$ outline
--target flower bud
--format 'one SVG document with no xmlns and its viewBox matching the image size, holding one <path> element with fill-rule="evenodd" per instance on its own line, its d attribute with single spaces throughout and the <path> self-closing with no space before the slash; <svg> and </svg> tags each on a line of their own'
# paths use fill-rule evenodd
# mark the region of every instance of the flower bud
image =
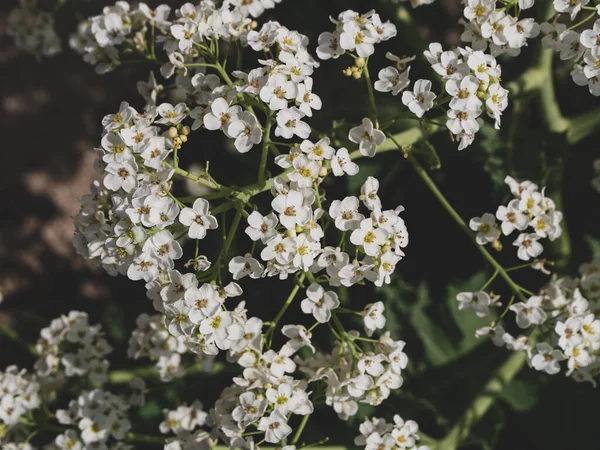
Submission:
<svg viewBox="0 0 600 450">
<path fill-rule="evenodd" d="M 181 130 L 181 134 L 185 135 L 186 136 L 190 134 L 191 130 L 189 126 L 183 126 Z"/>
<path fill-rule="evenodd" d="M 354 79 L 360 79 L 362 76 L 362 71 L 355 71 L 357 72 L 353 72 L 352 75 Z"/>
<path fill-rule="evenodd" d="M 501 251 L 503 247 L 500 241 L 498 240 L 496 240 L 492 242 L 491 246 L 497 251 Z"/>
<path fill-rule="evenodd" d="M 365 59 L 361 57 L 357 57 L 355 60 L 355 65 L 360 68 L 364 67 L 366 65 L 366 61 Z"/>
<path fill-rule="evenodd" d="M 184 143 L 187 142 L 188 138 L 187 135 L 180 135 L 179 137 L 180 141 Z"/>
<path fill-rule="evenodd" d="M 319 176 L 324 177 L 327 175 L 327 168 L 325 167 L 321 167 L 319 174 Z"/>
<path fill-rule="evenodd" d="M 293 230 L 287 230 L 285 234 L 287 235 L 285 236 L 292 238 L 296 237 L 297 233 L 295 229 Z"/>
<path fill-rule="evenodd" d="M 168 131 L 168 136 L 172 138 L 174 138 L 178 136 L 178 132 L 176 128 L 174 127 L 170 127 Z"/>
</svg>

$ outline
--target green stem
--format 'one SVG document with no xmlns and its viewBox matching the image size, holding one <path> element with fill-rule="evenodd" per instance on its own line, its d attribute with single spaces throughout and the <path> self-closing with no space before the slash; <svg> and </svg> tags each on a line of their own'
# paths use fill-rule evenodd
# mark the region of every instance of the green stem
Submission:
<svg viewBox="0 0 600 450">
<path fill-rule="evenodd" d="M 292 442 L 291 440 L 291 445 L 295 445 L 299 440 L 306 425 L 310 417 L 310 414 L 305 414 L 296 432 L 293 437 Z"/>
<path fill-rule="evenodd" d="M 579 22 L 571 26 L 567 29 L 572 30 L 582 25 L 594 17 L 599 13 L 595 10 Z"/>
<path fill-rule="evenodd" d="M 223 186 L 218 183 L 213 179 L 207 180 L 201 176 L 192 174 L 185 170 L 163 161 L 164 165 L 174 170 L 176 174 L 180 175 L 193 181 L 197 183 L 205 186 L 211 189 L 216 190 L 232 191 L 232 189 Z"/>
<path fill-rule="evenodd" d="M 483 256 L 494 268 L 510 287 L 523 301 L 527 300 L 520 287 L 512 279 L 506 271 L 484 247 L 476 243 L 473 233 L 465 222 L 448 201 L 437 187 L 426 171 L 414 157 L 409 152 L 407 158 L 419 176 L 436 198 L 457 224 L 465 233 Z"/>
<path fill-rule="evenodd" d="M 368 68 L 368 59 L 367 59 L 364 66 L 363 70 L 364 76 L 367 86 L 368 91 L 369 101 L 371 112 L 371 118 L 373 122 L 375 127 L 378 127 L 376 102 L 375 102 L 373 86 L 370 76 Z"/>
<path fill-rule="evenodd" d="M 272 338 L 273 334 L 277 325 L 279 321 L 282 317 L 293 301 L 299 290 L 306 276 L 306 273 L 302 273 L 298 278 L 296 283 L 282 307 L 274 319 L 272 320 L 268 330 L 267 329 L 266 337 L 268 348 L 271 348 Z"/>
<path fill-rule="evenodd" d="M 26 349 L 33 357 L 38 357 L 39 355 L 35 347 L 35 345 L 29 344 L 22 339 L 17 331 L 5 325 L 0 325 L 0 334 L 19 345 Z"/>
<path fill-rule="evenodd" d="M 492 276 L 490 278 L 484 285 L 484 286 L 480 288 L 480 291 L 485 291 L 485 290 L 494 280 L 497 276 L 498 275 L 498 271 L 496 270 Z"/>
<path fill-rule="evenodd" d="M 435 450 L 454 450 L 458 448 L 460 444 L 468 435 L 471 428 L 483 417 L 493 404 L 508 383 L 513 380 L 525 363 L 527 359 L 526 352 L 518 352 L 510 356 L 506 361 L 493 375 L 484 386 L 481 392 L 473 401 L 461 418 L 444 438 L 435 446 Z"/>
<path fill-rule="evenodd" d="M 268 117 L 264 130 L 263 135 L 263 142 L 258 177 L 257 183 L 262 186 L 265 182 L 265 176 L 267 160 L 268 155 L 269 151 L 270 139 L 270 133 L 272 125 L 272 118 Z"/>
<path fill-rule="evenodd" d="M 221 277 L 220 275 L 223 258 L 225 258 L 228 252 L 234 238 L 242 216 L 242 209 L 237 209 L 237 210 L 226 237 L 224 245 L 218 257 L 213 270 L 215 271 L 216 276 L 220 281 Z"/>
</svg>

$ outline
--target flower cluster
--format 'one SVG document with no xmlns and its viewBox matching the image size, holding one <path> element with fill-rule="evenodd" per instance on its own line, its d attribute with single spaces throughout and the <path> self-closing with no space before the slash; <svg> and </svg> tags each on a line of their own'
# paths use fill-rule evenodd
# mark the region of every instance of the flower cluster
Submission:
<svg viewBox="0 0 600 450">
<path fill-rule="evenodd" d="M 561 365 L 566 364 L 566 375 L 579 382 L 588 381 L 595 385 L 600 366 L 600 311 L 597 304 L 600 299 L 600 259 L 580 267 L 580 279 L 575 279 L 568 277 L 558 278 L 554 276 L 540 291 L 538 295 L 533 295 L 518 302 L 509 301 L 501 318 L 509 311 L 513 313 L 517 326 L 524 330 L 538 330 L 527 335 L 514 336 L 506 330 L 498 321 L 477 330 L 476 337 L 490 336 L 495 345 L 507 348 L 512 351 L 525 351 L 531 368 L 551 375 L 558 374 L 563 370 Z M 471 293 L 461 293 L 456 297 L 460 304 L 459 309 L 473 309 L 479 317 L 489 316 L 489 306 L 500 306 L 498 298 L 482 291 Z"/>
<path fill-rule="evenodd" d="M 156 362 L 155 366 L 159 374 L 162 381 L 167 382 L 173 379 L 185 375 L 185 370 L 181 363 L 182 363 L 181 355 L 187 352 L 188 350 L 184 337 L 175 337 L 169 333 L 164 324 L 163 315 L 157 315 L 149 316 L 148 314 L 141 314 L 136 321 L 137 328 L 133 331 L 129 341 L 128 356 L 135 359 L 144 357 Z"/>
<path fill-rule="evenodd" d="M 491 243 L 497 247 L 501 248 L 497 241 L 501 233 L 507 236 L 517 230 L 520 234 L 513 244 L 518 247 L 517 254 L 518 258 L 525 261 L 538 257 L 542 253 L 543 249 L 540 239 L 548 238 L 551 242 L 558 238 L 562 232 L 561 223 L 563 214 L 556 210 L 553 200 L 545 196 L 545 188 L 540 191 L 537 185 L 529 181 L 518 182 L 508 175 L 504 182 L 509 186 L 514 198 L 506 206 L 502 205 L 498 207 L 495 217 L 489 213 L 484 214 L 481 218 L 477 217 L 471 219 L 469 225 L 472 230 L 477 231 L 476 240 L 478 244 L 483 245 Z M 501 222 L 499 227 L 496 222 L 496 218 Z"/>
<path fill-rule="evenodd" d="M 429 450 L 429 446 L 419 446 L 418 442 L 420 438 L 418 432 L 419 428 L 417 423 L 412 420 L 403 420 L 398 414 L 393 417 L 393 423 L 388 423 L 383 419 L 374 417 L 366 420 L 361 424 L 359 428 L 361 435 L 355 438 L 354 443 L 358 446 L 363 447 L 367 450 L 373 450 L 383 448 L 393 450 Z"/>
<path fill-rule="evenodd" d="M 205 425 L 208 417 L 207 413 L 203 411 L 203 406 L 199 401 L 195 401 L 191 406 L 180 406 L 175 410 L 164 409 L 165 420 L 159 425 L 160 432 L 164 434 L 172 433 L 177 435 L 166 440 L 165 450 L 191 449 L 209 445 L 208 441 L 210 437 L 209 433 L 201 429 L 196 429 Z"/>
<path fill-rule="evenodd" d="M 575 28 L 593 19 L 593 13 L 574 26 L 568 28 L 564 21 L 577 21 L 577 17 L 586 9 L 594 11 L 594 7 L 587 7 L 588 0 L 554 0 L 553 5 L 555 13 L 552 21 L 538 23 L 532 18 L 521 18 L 521 14 L 534 6 L 536 0 L 519 0 L 513 16 L 511 8 L 506 8 L 503 3 L 492 0 L 463 0 L 464 8 L 464 18 L 460 21 L 464 27 L 464 31 L 461 35 L 461 41 L 469 43 L 474 50 L 485 50 L 489 47 L 492 55 L 497 56 L 505 53 L 511 56 L 519 56 L 523 47 L 528 45 L 528 41 L 542 34 L 542 44 L 545 49 L 550 49 L 560 54 L 560 60 L 574 60 L 571 76 L 577 85 L 586 86 L 594 96 L 600 95 L 600 81 L 597 63 L 599 58 L 597 36 L 600 31 L 600 20 L 596 20 L 592 27 L 578 33 Z"/>
<path fill-rule="evenodd" d="M 463 149 L 472 143 L 483 122 L 479 116 L 485 111 L 488 116 L 494 119 L 496 128 L 500 127 L 502 113 L 508 105 L 508 91 L 500 85 L 502 71 L 494 56 L 487 54 L 480 50 L 459 47 L 455 50 L 444 51 L 441 45 L 433 42 L 424 53 L 433 70 L 444 80 L 445 91 L 449 96 L 449 108 L 447 112 L 448 119 L 446 125 L 459 143 L 459 150 Z M 413 104 L 418 100 L 417 111 L 412 110 L 419 116 L 432 107 L 433 98 L 429 95 L 431 84 L 423 83 L 418 87 L 416 82 L 414 94 L 415 99 L 410 99 Z M 411 105 L 405 101 L 406 92 L 403 96 L 403 103 Z M 418 98 L 419 94 L 424 100 Z"/>
<path fill-rule="evenodd" d="M 7 367 L 4 371 L 0 371 L 0 391 L 2 394 L 0 398 L 0 421 L 9 426 L 13 426 L 19 423 L 20 418 L 29 411 L 39 407 L 41 403 L 40 392 L 40 384 L 34 374 L 29 374 L 25 369 L 19 370 L 16 366 L 12 365 Z"/>
<path fill-rule="evenodd" d="M 355 331 L 344 332 L 340 330 L 338 343 L 330 354 L 317 353 L 313 358 L 302 359 L 297 356 L 295 360 L 300 370 L 309 376 L 308 382 L 315 383 L 321 381 L 325 383 L 326 404 L 333 408 L 342 420 L 346 420 L 357 413 L 359 402 L 375 406 L 380 404 L 390 395 L 393 390 L 400 388 L 403 382 L 402 371 L 407 366 L 408 358 L 403 351 L 406 342 L 392 340 L 388 332 L 383 334 L 375 345 L 375 352 L 363 352 L 358 343 L 364 339 Z M 378 314 L 374 309 L 366 308 L 371 312 L 365 318 L 365 325 Z M 353 360 L 358 362 L 353 365 Z"/>
<path fill-rule="evenodd" d="M 134 6 L 122 0 L 81 24 L 71 43 L 101 74 L 129 61 L 155 64 L 168 85 L 160 85 L 152 71 L 147 81 L 137 85 L 147 104 L 139 111 L 124 101 L 116 112 L 105 116 L 95 167 L 103 179 L 92 184 L 74 221 L 76 250 L 108 273 L 143 282 L 157 315 L 141 314 L 129 341 L 128 356 L 152 360 L 163 382 L 185 375 L 189 361 L 210 363 L 220 352 L 241 371 L 206 414 L 199 400 L 165 409 L 161 428 L 168 450 L 208 448 L 222 441 L 231 448 L 254 449 L 264 442 L 295 448 L 305 421 L 323 399 L 343 421 L 357 414 L 360 403 L 376 407 L 401 386 L 408 361 L 404 343 L 385 331 L 384 303 L 365 301 L 356 312 L 345 306 L 345 289 L 370 282 L 379 287 L 389 283 L 408 243 L 408 231 L 402 216 L 403 206 L 384 210 L 376 177 L 367 176 L 358 193 L 331 199 L 324 188 L 327 176 L 355 176 L 360 168 L 354 160 L 387 151 L 388 126 L 380 126 L 373 90 L 401 97 L 406 117 L 438 126 L 424 115 L 435 108 L 446 111 L 446 124 L 460 151 L 472 143 L 486 113 L 499 128 L 508 93 L 500 84 L 502 73 L 496 55 L 516 55 L 529 40 L 548 27 L 518 17 L 534 0 L 519 0 L 519 7 L 497 9 L 494 0 L 465 0 L 465 40 L 472 45 L 448 50 L 433 42 L 423 54 L 442 81 L 442 93 L 434 94 L 432 80 L 417 79 L 408 91 L 411 58 L 386 54 L 393 64 L 379 71 L 378 80 L 371 82 L 368 61 L 377 44 L 396 36 L 396 27 L 373 11 L 362 14 L 349 10 L 332 19 L 336 31 L 320 34 L 316 54 L 322 61 L 351 55 L 355 64 L 344 73 L 366 80 L 371 111 L 357 126 L 333 127 L 330 134 L 311 129 L 310 120 L 323 106 L 314 90 L 313 74 L 320 66 L 308 51 L 308 37 L 271 20 L 261 25 L 254 20 L 280 0 L 202 0 L 196 5 L 187 2 L 173 12 L 166 4 L 151 10 L 144 2 Z M 496 322 L 477 331 L 478 336 L 490 335 L 495 343 L 527 354 L 534 369 L 558 373 L 560 360 L 567 360 L 568 374 L 577 379 L 593 379 L 600 364 L 600 321 L 596 315 L 600 279 L 598 265 L 584 267 L 581 280 L 554 280 L 537 295 L 511 284 L 520 301 L 509 300 L 503 315 L 513 311 L 518 328 L 538 328 L 542 334 L 514 337 Z M 71 312 L 41 331 L 35 379 L 11 369 L 1 376 L 28 380 L 1 397 L 0 406 L 11 422 L 39 404 L 37 379 L 57 389 L 67 377 L 80 376 L 84 390 L 106 381 L 110 348 L 98 326 L 90 326 L 85 313 Z M 540 239 L 560 237 L 562 214 L 535 184 L 505 178 L 515 198 L 492 214 L 470 220 L 478 244 L 501 248 L 499 237 L 519 230 L 518 257 L 526 262 L 541 255 Z M 145 384 L 135 377 L 129 399 L 98 389 L 78 393 L 67 409 L 56 412 L 58 423 L 78 426 L 56 437 L 58 448 L 125 448 L 130 435 L 129 406 L 144 404 Z M 245 164 L 259 146 L 258 178 L 254 184 L 224 186 L 212 177 L 208 162 L 198 175 L 181 168 L 179 156 L 194 135 L 218 130 L 237 151 L 235 156 Z M 356 444 L 371 449 L 420 449 L 417 423 L 395 416 L 393 425 L 374 418 L 363 423 Z M 288 299 L 271 298 L 281 308 L 272 320 L 253 316 L 261 306 L 240 299 L 252 291 L 239 285 L 263 278 L 285 280 L 292 285 Z M 500 306 L 499 298 L 483 289 L 458 294 L 459 310 L 472 309 L 480 317 L 489 317 L 491 307 Z M 595 76 L 595 29 L 564 40 L 572 47 L 583 46 L 586 81 Z M 311 336 L 316 327 L 330 331 L 336 343 L 318 350 Z M 361 317 L 365 333 L 344 328 L 343 314 Z M 555 9 L 577 16 L 577 4 L 567 6 L 556 0 Z M 182 179 L 204 188 L 181 195 Z M 245 68 L 247 48 L 258 54 L 257 62 Z M 237 51 L 237 68 L 228 72 L 228 57 Z M 296 309 L 293 324 L 282 320 L 289 307 Z M 13 408 L 26 394 L 29 407 Z M 269 166 L 279 166 L 281 172 L 271 175 Z M 396 144 L 415 165 L 414 156 Z M 543 269 L 543 262 L 526 265 Z M 254 199 L 264 193 L 266 202 Z"/>
<path fill-rule="evenodd" d="M 582 86 L 587 86 L 590 93 L 595 96 L 600 96 L 600 51 L 598 36 L 600 35 L 600 19 L 594 23 L 592 28 L 586 29 L 580 33 L 572 29 L 567 29 L 566 25 L 559 23 L 541 23 L 541 29 L 545 36 L 542 40 L 544 47 L 558 53 L 561 60 L 574 60 L 573 68 L 570 74 L 575 84 Z M 574 8 L 571 17 L 577 15 L 578 11 Z M 575 5 L 581 6 L 582 2 L 574 2 Z M 568 2 L 559 2 L 563 5 Z"/>
<path fill-rule="evenodd" d="M 106 448 L 107 444 L 113 441 L 121 441 L 125 439 L 131 427 L 131 423 L 128 417 L 129 405 L 123 398 L 108 391 L 97 389 L 82 393 L 77 399 L 70 402 L 68 409 L 56 411 L 56 418 L 61 425 L 76 425 L 79 431 L 70 429 L 56 437 L 55 442 L 59 448 Z"/>
<path fill-rule="evenodd" d="M 292 415 L 305 415 L 313 413 L 313 406 L 306 391 L 307 385 L 305 381 L 297 380 L 285 373 L 295 371 L 295 363 L 283 351 L 278 354 L 272 351 L 264 354 L 259 364 L 255 367 L 245 369 L 242 376 L 234 379 L 235 384 L 225 389 L 210 412 L 211 418 L 219 432 L 219 437 L 229 444 L 230 448 L 250 448 L 253 444 L 252 438 L 244 438 L 243 434 L 248 428 L 264 432 L 264 440 L 269 443 L 277 444 L 293 433 L 288 421 Z"/>
<path fill-rule="evenodd" d="M 39 57 L 45 56 L 46 57 L 54 55 L 62 50 L 60 40 L 54 28 L 54 15 L 37 8 L 37 0 L 20 0 L 20 5 L 10 12 L 7 23 L 7 34 L 14 38 L 16 45 L 28 52 Z"/>
<path fill-rule="evenodd" d="M 315 273 L 326 270 L 330 285 L 349 287 L 365 279 L 379 286 L 390 282 L 390 275 L 404 255 L 402 250 L 408 243 L 408 233 L 404 222 L 398 215 L 404 210 L 401 206 L 393 210 L 382 210 L 380 200 L 377 194 L 379 183 L 377 179 L 369 177 L 361 189 L 363 203 L 371 214 L 367 218 L 359 212 L 360 200 L 356 197 L 347 197 L 343 200 L 334 200 L 329 207 L 328 215 L 338 230 L 350 233 L 350 241 L 365 254 L 364 259 L 351 261 L 349 254 L 336 247 L 322 247 L 320 242 L 325 235 L 317 220 L 325 213 L 321 208 L 311 209 L 318 194 L 311 187 L 303 187 L 298 180 L 288 184 L 275 180 L 272 207 L 277 214 L 262 215 L 254 211 L 248 218 L 249 227 L 245 231 L 255 241 L 261 240 L 266 244 L 260 254 L 261 259 L 267 263 L 264 272 L 268 277 L 278 275 L 282 279 L 299 270 Z M 247 273 L 256 277 L 262 274 L 262 264 L 246 255 L 244 262 L 240 261 L 229 268 L 238 278 Z M 297 155 L 293 159 L 296 169 L 290 173 L 289 178 L 294 180 L 296 171 L 300 177 L 304 170 L 300 163 L 319 165 L 316 161 Z M 310 172 L 320 173 L 318 168 Z M 318 143 L 323 148 L 327 143 Z"/>
<path fill-rule="evenodd" d="M 109 363 L 106 357 L 113 350 L 104 337 L 100 325 L 89 325 L 87 313 L 74 311 L 53 320 L 49 327 L 43 328 L 40 333 L 40 337 L 36 345 L 36 350 L 40 356 L 34 366 L 38 376 L 45 382 L 60 383 L 65 381 L 65 377 L 87 377 L 92 383 L 103 383 L 106 379 Z"/>
<path fill-rule="evenodd" d="M 318 39 L 317 55 L 320 59 L 325 60 L 339 57 L 347 52 L 355 52 L 359 57 L 366 58 L 373 54 L 375 50 L 374 45 L 392 38 L 396 36 L 397 32 L 395 25 L 389 22 L 383 22 L 378 14 L 373 10 L 363 14 L 350 10 L 346 10 L 339 14 L 337 20 L 330 18 L 336 26 L 335 32 L 325 32 L 321 33 Z"/>
<path fill-rule="evenodd" d="M 537 37 L 540 31 L 540 26 L 531 18 L 520 19 L 519 15 L 513 16 L 507 8 L 496 8 L 496 0 L 463 0 L 464 8 L 463 13 L 466 21 L 462 21 L 465 29 L 461 37 L 463 41 L 471 43 L 472 47 L 477 50 L 485 50 L 489 47 L 492 55 L 496 56 L 507 53 L 511 56 L 519 55 L 522 47 L 527 46 L 527 40 Z M 532 7 L 535 0 L 519 0 L 519 9 L 524 10 Z"/>
</svg>

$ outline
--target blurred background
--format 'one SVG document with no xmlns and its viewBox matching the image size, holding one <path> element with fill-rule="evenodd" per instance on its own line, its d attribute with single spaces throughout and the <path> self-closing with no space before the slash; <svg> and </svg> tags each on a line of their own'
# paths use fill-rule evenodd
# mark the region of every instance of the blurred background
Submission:
<svg viewBox="0 0 600 450">
<path fill-rule="evenodd" d="M 67 38 L 79 18 L 99 13 L 106 0 L 73 0 L 61 10 L 56 23 L 66 49 L 60 55 L 40 61 L 16 49 L 5 33 L 5 18 L 16 2 L 3 0 L 0 6 L 0 124 L 2 140 L 0 238 L 0 324 L 17 331 L 25 343 L 35 343 L 40 328 L 59 315 L 74 309 L 89 312 L 91 323 L 102 323 L 114 348 L 113 369 L 131 365 L 126 358 L 127 341 L 138 314 L 153 311 L 142 284 L 107 275 L 75 254 L 71 241 L 73 234 L 72 216 L 78 212 L 77 198 L 88 192 L 90 183 L 98 177 L 92 168 L 93 148 L 99 144 L 102 116 L 116 111 L 123 100 L 141 109 L 144 103 L 136 91 L 136 81 L 147 79 L 149 67 L 125 66 L 102 77 L 67 48 Z M 369 174 L 381 179 L 384 206 L 404 205 L 411 241 L 390 285 L 381 289 L 353 289 L 350 306 L 360 310 L 365 303 L 383 299 L 386 303 L 388 322 L 394 336 L 405 340 L 410 361 L 403 388 L 377 409 L 376 415 L 390 420 L 394 414 L 417 420 L 428 435 L 443 436 L 495 369 L 509 356 L 507 352 L 473 339 L 473 331 L 486 322 L 456 310 L 456 292 L 480 288 L 490 274 L 478 253 L 398 153 L 390 152 L 361 163 L 361 174 L 346 181 L 328 180 L 327 190 L 331 199 L 356 192 Z M 576 276 L 577 267 L 600 253 L 600 195 L 590 186 L 593 159 L 599 157 L 597 134 L 569 147 L 562 135 L 552 135 L 543 123 L 537 104 L 526 96 L 514 101 L 504 115 L 502 131 L 486 126 L 473 145 L 460 153 L 444 132 L 433 137 L 443 166 L 431 175 L 464 219 L 494 211 L 510 195 L 502 180 L 507 175 L 549 186 L 546 193 L 560 205 L 565 215 L 565 237 L 544 254 L 560 266 L 560 274 Z M 523 370 L 474 430 L 462 449 L 598 449 L 595 427 L 600 394 L 591 386 Z M 386 50 L 399 55 L 414 55 L 425 43 L 437 41 L 448 47 L 459 45 L 461 6 L 457 0 L 444 0 L 412 11 L 409 4 L 385 1 L 329 0 L 286 0 L 263 16 L 260 21 L 273 19 L 310 37 L 312 50 L 320 32 L 334 29 L 328 17 L 350 8 L 364 13 L 369 7 L 398 25 L 398 37 L 379 46 L 369 65 L 373 78 L 386 64 L 384 57 Z M 309 122 L 321 131 L 331 129 L 333 121 L 346 121 L 340 127 L 358 124 L 368 111 L 364 82 L 343 76 L 342 70 L 352 63 L 350 59 L 324 62 L 315 74 L 315 89 L 326 106 Z M 161 420 L 161 408 L 175 407 L 180 401 L 198 398 L 210 406 L 231 378 L 231 373 L 212 376 L 197 375 L 151 389 L 151 400 L 141 414 L 142 423 L 152 432 Z M 214 178 L 244 184 L 249 160 L 234 159 L 219 133 L 203 134 L 192 143 L 210 164 Z M 362 407 L 359 416 L 344 424 L 328 408 L 318 414 L 323 420 L 311 420 L 306 436 L 308 443 L 329 436 L 331 444 L 350 444 L 363 417 L 375 412 Z M 555 61 L 556 89 L 564 115 L 581 114 L 597 104 L 597 99 L 571 81 L 568 68 Z M 0 336 L 0 369 L 11 363 L 29 368 L 34 359 L 20 345 Z M 254 297 L 273 300 L 273 315 L 289 287 L 284 281 L 275 287 L 261 279 L 250 286 Z M 514 79 L 531 61 L 529 48 L 517 59 L 501 59 L 505 82 Z M 391 118 L 400 104 L 400 97 L 376 93 L 380 116 Z M 549 278 L 528 272 L 518 281 L 535 291 Z M 431 77 L 430 69 L 418 57 L 411 68 L 411 79 Z M 498 261 L 508 266 L 519 264 L 508 239 Z M 499 295 L 508 294 L 501 282 L 492 286 Z M 193 153 L 182 156 L 186 165 L 198 160 Z M 411 27 L 405 23 L 406 10 L 413 18 Z M 233 255 L 249 250 L 242 247 L 231 250 Z M 182 3 L 167 1 L 174 9 Z"/>
</svg>

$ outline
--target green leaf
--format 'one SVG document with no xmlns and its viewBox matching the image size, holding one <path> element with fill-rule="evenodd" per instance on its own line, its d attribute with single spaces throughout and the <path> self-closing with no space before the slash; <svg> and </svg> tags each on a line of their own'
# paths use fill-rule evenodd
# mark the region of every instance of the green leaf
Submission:
<svg viewBox="0 0 600 450">
<path fill-rule="evenodd" d="M 514 380 L 506 386 L 501 394 L 501 398 L 514 410 L 520 412 L 525 412 L 534 408 L 538 401 L 541 389 L 538 385 L 521 380 Z"/>
<path fill-rule="evenodd" d="M 472 276 L 471 278 L 463 282 L 459 282 L 448 287 L 447 303 L 452 317 L 462 336 L 459 347 L 462 352 L 467 352 L 480 342 L 475 337 L 475 331 L 479 328 L 489 323 L 491 319 L 489 318 L 484 319 L 480 318 L 471 310 L 466 310 L 460 311 L 458 308 L 458 303 L 456 299 L 457 294 L 461 292 L 473 292 L 479 290 L 486 282 L 488 278 L 485 272 L 481 271 Z"/>
<path fill-rule="evenodd" d="M 431 304 L 431 297 L 427 285 L 423 283 L 418 286 L 417 293 L 417 302 L 412 309 L 410 316 L 413 325 L 424 347 L 427 358 L 434 366 L 442 365 L 457 355 L 457 349 L 440 326 L 432 320 L 426 309 Z"/>
</svg>

